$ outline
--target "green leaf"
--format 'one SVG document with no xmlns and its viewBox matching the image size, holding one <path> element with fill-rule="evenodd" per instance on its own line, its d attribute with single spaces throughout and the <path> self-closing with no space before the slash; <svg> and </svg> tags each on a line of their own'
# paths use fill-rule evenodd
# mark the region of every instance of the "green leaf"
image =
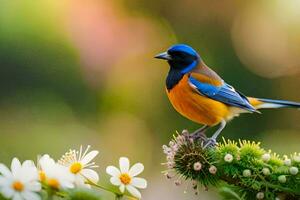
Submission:
<svg viewBox="0 0 300 200">
<path fill-rule="evenodd" d="M 67 191 L 67 197 L 64 199 L 71 200 L 100 200 L 102 199 L 99 193 L 93 190 L 89 189 L 74 189 Z"/>
<path fill-rule="evenodd" d="M 6 200 L 8 199 L 4 198 L 0 193 L 0 200 Z"/>
<path fill-rule="evenodd" d="M 239 196 L 239 194 L 235 192 L 235 191 L 228 187 L 224 187 L 226 186 L 219 188 L 219 193 L 223 198 L 223 200 L 245 200 L 244 198 Z"/>
</svg>

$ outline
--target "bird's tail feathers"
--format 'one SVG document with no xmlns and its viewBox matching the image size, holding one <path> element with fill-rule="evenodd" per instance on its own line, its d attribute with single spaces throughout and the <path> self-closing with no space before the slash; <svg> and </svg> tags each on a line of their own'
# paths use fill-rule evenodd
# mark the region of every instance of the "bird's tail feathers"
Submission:
<svg viewBox="0 0 300 200">
<path fill-rule="evenodd" d="M 298 102 L 289 101 L 281 100 L 276 100 L 260 98 L 253 98 L 249 97 L 248 99 L 251 105 L 253 105 L 256 109 L 260 109 L 277 108 L 295 108 L 300 109 L 300 103 Z"/>
</svg>

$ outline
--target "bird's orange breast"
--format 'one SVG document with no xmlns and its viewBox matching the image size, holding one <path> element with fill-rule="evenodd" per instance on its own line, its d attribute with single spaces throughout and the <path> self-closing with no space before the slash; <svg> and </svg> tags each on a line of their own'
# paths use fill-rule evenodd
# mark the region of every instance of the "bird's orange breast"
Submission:
<svg viewBox="0 0 300 200">
<path fill-rule="evenodd" d="M 167 90 L 167 94 L 170 101 L 175 109 L 181 114 L 187 118 L 197 123 L 211 126 L 215 125 L 219 123 L 228 116 L 229 112 L 228 107 L 224 104 L 206 97 L 198 93 L 189 85 L 188 80 L 188 75 L 185 75 L 179 82 L 178 84 L 174 86 L 171 90 Z"/>
</svg>

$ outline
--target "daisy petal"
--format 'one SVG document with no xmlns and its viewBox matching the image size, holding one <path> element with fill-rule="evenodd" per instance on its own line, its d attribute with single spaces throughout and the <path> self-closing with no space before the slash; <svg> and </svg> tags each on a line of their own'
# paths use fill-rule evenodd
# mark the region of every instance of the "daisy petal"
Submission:
<svg viewBox="0 0 300 200">
<path fill-rule="evenodd" d="M 11 177 L 12 175 L 10 171 L 4 164 L 0 164 L 0 172 L 3 176 L 7 177 Z"/>
<path fill-rule="evenodd" d="M 115 177 L 111 177 L 110 180 L 111 183 L 116 186 L 120 186 L 122 184 L 119 178 Z"/>
<path fill-rule="evenodd" d="M 84 177 L 90 180 L 95 183 L 97 183 L 99 180 L 99 176 L 97 172 L 91 169 L 83 169 L 81 173 Z"/>
<path fill-rule="evenodd" d="M 122 173 L 128 173 L 129 169 L 129 159 L 126 157 L 121 157 L 119 161 L 120 169 Z"/>
<path fill-rule="evenodd" d="M 31 160 L 27 160 L 22 163 L 22 167 L 27 167 L 25 168 L 31 167 L 35 167 L 34 162 Z"/>
<path fill-rule="evenodd" d="M 20 175 L 19 173 L 19 178 L 25 183 L 34 181 L 38 179 L 39 178 L 38 175 L 37 169 L 34 167 L 21 167 L 23 168 L 19 171 Z"/>
<path fill-rule="evenodd" d="M 141 173 L 144 169 L 144 165 L 140 163 L 137 163 L 135 164 L 131 167 L 129 171 L 129 175 L 134 176 L 136 176 Z"/>
<path fill-rule="evenodd" d="M 82 164 L 85 165 L 87 164 L 97 156 L 99 152 L 94 150 L 94 151 L 89 152 L 87 155 L 85 155 L 81 161 Z"/>
<path fill-rule="evenodd" d="M 13 175 L 14 175 L 15 177 L 18 172 L 19 170 L 20 172 L 21 167 L 21 163 L 20 162 L 17 158 L 13 158 L 11 165 L 11 170 Z"/>
<path fill-rule="evenodd" d="M 0 176 L 0 187 L 2 187 L 9 184 L 7 180 L 8 179 L 2 176 Z"/>
<path fill-rule="evenodd" d="M 9 186 L 5 187 L 1 189 L 1 194 L 5 197 L 9 199 L 13 196 L 14 192 L 14 190 Z"/>
<path fill-rule="evenodd" d="M 38 163 L 42 169 L 46 166 L 45 165 L 49 164 L 50 166 L 50 164 L 54 165 L 55 163 L 55 161 L 47 154 L 45 154 L 39 158 Z"/>
<path fill-rule="evenodd" d="M 124 193 L 125 189 L 125 185 L 123 184 L 121 184 L 119 188 L 120 192 L 123 193 Z"/>
<path fill-rule="evenodd" d="M 41 197 L 37 194 L 33 192 L 28 191 L 24 191 L 22 194 L 22 196 L 23 196 L 25 200 L 41 200 Z"/>
<path fill-rule="evenodd" d="M 60 181 L 61 183 L 61 187 L 65 189 L 69 189 L 74 188 L 74 184 L 73 183 L 69 181 L 62 180 Z"/>
<path fill-rule="evenodd" d="M 112 176 L 119 176 L 121 173 L 119 169 L 114 166 L 108 166 L 106 169 L 106 173 Z"/>
<path fill-rule="evenodd" d="M 15 193 L 13 196 L 12 200 L 23 200 L 23 199 L 20 193 Z"/>
<path fill-rule="evenodd" d="M 37 192 L 41 190 L 41 184 L 38 182 L 31 182 L 26 184 L 26 188 L 31 191 Z"/>
<path fill-rule="evenodd" d="M 78 174 L 75 178 L 75 181 L 74 182 L 77 187 L 82 188 L 84 188 L 89 185 L 87 184 L 85 184 L 85 178 L 79 175 Z"/>
<path fill-rule="evenodd" d="M 127 185 L 126 188 L 130 194 L 131 194 L 135 197 L 139 199 L 141 199 L 141 194 L 136 188 L 131 185 Z"/>
<path fill-rule="evenodd" d="M 147 187 L 147 182 L 146 180 L 142 178 L 138 178 L 134 177 L 132 180 L 131 184 L 135 187 L 139 188 L 144 189 Z"/>
</svg>

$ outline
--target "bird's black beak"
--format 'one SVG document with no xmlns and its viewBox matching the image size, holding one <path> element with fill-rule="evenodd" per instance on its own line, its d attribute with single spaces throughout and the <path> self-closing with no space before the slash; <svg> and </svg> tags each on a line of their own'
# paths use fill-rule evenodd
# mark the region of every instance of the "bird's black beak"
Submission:
<svg viewBox="0 0 300 200">
<path fill-rule="evenodd" d="M 166 60 L 171 60 L 172 59 L 171 56 L 166 52 L 162 52 L 164 53 L 161 53 L 155 56 L 154 58 Z"/>
</svg>

